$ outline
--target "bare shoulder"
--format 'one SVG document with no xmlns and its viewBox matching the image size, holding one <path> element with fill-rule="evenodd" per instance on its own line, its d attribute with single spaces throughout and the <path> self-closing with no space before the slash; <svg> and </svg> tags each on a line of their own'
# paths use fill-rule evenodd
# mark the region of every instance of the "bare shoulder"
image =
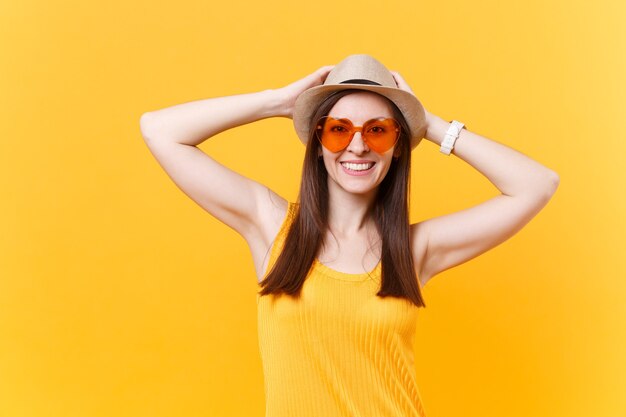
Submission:
<svg viewBox="0 0 626 417">
<path fill-rule="evenodd" d="M 264 195 L 258 196 L 257 216 L 252 227 L 247 235 L 243 236 L 249 246 L 257 275 L 257 280 L 261 279 L 266 266 L 269 260 L 269 251 L 274 240 L 277 235 L 284 220 L 287 214 L 288 206 L 288 200 L 279 195 L 267 187 L 264 191 Z"/>
<path fill-rule="evenodd" d="M 423 273 L 423 266 L 425 261 L 428 243 L 428 237 L 424 227 L 424 222 L 418 222 L 410 225 L 410 237 L 413 259 L 416 270 L 416 272 L 422 288 L 424 287 L 430 278 Z"/>
</svg>

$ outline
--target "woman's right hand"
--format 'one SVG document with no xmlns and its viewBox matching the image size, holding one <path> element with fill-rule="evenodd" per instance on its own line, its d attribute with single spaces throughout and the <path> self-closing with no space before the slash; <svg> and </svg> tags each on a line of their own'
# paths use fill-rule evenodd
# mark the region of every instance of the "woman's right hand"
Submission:
<svg viewBox="0 0 626 417">
<path fill-rule="evenodd" d="M 276 89 L 274 91 L 280 101 L 279 110 L 276 116 L 293 118 L 293 111 L 296 99 L 303 92 L 313 87 L 323 84 L 328 74 L 334 68 L 334 64 L 328 66 L 324 66 L 303 78 L 292 83 L 284 87 Z"/>
</svg>

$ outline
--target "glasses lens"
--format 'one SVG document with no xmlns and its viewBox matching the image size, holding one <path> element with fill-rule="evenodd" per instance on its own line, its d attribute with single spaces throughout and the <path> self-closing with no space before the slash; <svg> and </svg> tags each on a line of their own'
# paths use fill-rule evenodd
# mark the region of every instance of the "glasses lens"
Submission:
<svg viewBox="0 0 626 417">
<path fill-rule="evenodd" d="M 346 119 L 335 119 L 331 117 L 323 117 L 318 125 L 318 132 L 318 137 L 321 141 L 323 146 L 332 152 L 337 152 L 347 147 L 350 141 L 352 134 L 352 129 L 353 127 L 350 121 Z"/>
<path fill-rule="evenodd" d="M 373 150 L 379 153 L 383 153 L 392 148 L 399 137 L 400 127 L 396 120 L 390 118 L 384 119 L 374 119 L 366 122 L 363 128 L 363 136 L 368 146 Z"/>
</svg>

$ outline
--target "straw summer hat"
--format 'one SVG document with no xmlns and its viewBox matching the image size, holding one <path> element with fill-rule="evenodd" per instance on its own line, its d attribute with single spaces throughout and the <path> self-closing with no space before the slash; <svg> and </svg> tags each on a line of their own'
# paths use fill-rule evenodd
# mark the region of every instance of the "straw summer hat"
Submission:
<svg viewBox="0 0 626 417">
<path fill-rule="evenodd" d="M 311 119 L 315 111 L 324 99 L 336 91 L 348 89 L 355 89 L 375 92 L 386 97 L 394 102 L 404 116 L 410 128 L 411 151 L 419 144 L 425 133 L 425 110 L 419 100 L 412 94 L 406 91 L 399 89 L 390 71 L 380 62 L 371 56 L 363 54 L 349 55 L 332 69 L 323 84 L 309 89 L 300 94 L 296 100 L 293 113 L 293 121 L 297 135 L 304 144 L 308 143 Z"/>
</svg>

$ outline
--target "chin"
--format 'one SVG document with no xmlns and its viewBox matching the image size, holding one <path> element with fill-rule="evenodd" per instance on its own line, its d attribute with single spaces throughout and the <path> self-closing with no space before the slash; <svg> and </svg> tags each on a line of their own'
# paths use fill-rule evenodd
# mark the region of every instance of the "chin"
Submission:
<svg viewBox="0 0 626 417">
<path fill-rule="evenodd" d="M 367 186 L 351 186 L 350 184 L 340 183 L 341 188 L 347 192 L 354 194 L 361 195 L 365 195 L 375 191 L 377 189 L 378 185 L 372 186 L 368 184 Z"/>
</svg>

